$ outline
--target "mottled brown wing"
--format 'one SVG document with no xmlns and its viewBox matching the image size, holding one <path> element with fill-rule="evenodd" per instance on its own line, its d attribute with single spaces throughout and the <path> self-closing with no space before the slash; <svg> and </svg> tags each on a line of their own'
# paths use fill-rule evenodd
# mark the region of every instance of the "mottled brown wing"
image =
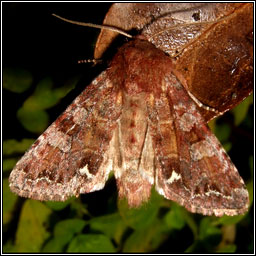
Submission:
<svg viewBox="0 0 256 256">
<path fill-rule="evenodd" d="M 116 122 L 121 112 L 121 93 L 118 86 L 114 86 L 108 78 L 108 73 L 105 71 L 92 82 L 81 95 L 79 95 L 60 117 L 40 136 L 17 164 L 11 173 L 9 180 L 11 190 L 21 196 L 27 197 L 40 200 L 65 200 L 70 196 L 93 191 L 103 188 L 108 177 L 109 172 L 113 169 L 110 161 L 113 157 L 109 147 L 113 132 L 116 126 Z"/>
<path fill-rule="evenodd" d="M 155 183 L 157 191 L 167 198 L 175 201 L 186 207 L 189 211 L 210 215 L 215 214 L 216 216 L 241 214 L 247 211 L 249 202 L 248 197 L 248 192 L 245 187 L 244 183 L 237 170 L 215 136 L 212 133 L 201 116 L 196 106 L 175 76 L 173 75 L 165 79 L 164 86 L 162 86 L 164 93 L 154 99 L 154 105 L 149 112 L 151 131 L 155 154 Z"/>
</svg>

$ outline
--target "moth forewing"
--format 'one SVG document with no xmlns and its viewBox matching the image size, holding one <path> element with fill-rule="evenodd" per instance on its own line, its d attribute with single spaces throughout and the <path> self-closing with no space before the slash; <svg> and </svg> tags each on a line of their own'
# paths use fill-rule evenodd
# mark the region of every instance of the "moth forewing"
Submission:
<svg viewBox="0 0 256 256">
<path fill-rule="evenodd" d="M 74 101 L 66 110 L 35 142 L 30 149 L 16 165 L 11 174 L 9 180 L 11 190 L 21 196 L 42 200 L 64 200 L 73 195 L 77 196 L 81 193 L 88 193 L 103 188 L 110 172 L 114 170 L 120 197 L 126 197 L 130 206 L 138 206 L 149 199 L 152 185 L 161 194 L 167 198 L 175 201 L 186 207 L 189 211 L 216 216 L 241 214 L 247 211 L 249 203 L 248 194 L 243 181 L 235 167 L 216 138 L 208 128 L 195 103 L 175 75 L 171 59 L 142 37 L 138 37 L 120 48 L 107 70 L 101 73 Z"/>
</svg>

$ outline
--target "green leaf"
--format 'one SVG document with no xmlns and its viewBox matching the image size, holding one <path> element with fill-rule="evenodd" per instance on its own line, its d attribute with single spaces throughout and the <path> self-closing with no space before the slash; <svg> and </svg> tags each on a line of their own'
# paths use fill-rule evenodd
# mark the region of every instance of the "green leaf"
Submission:
<svg viewBox="0 0 256 256">
<path fill-rule="evenodd" d="M 201 246 L 205 250 L 209 252 L 211 252 L 215 250 L 216 246 L 218 246 L 221 241 L 222 236 L 222 232 L 220 228 L 215 226 L 212 223 L 212 219 L 214 218 L 208 217 L 204 217 L 200 223 L 199 230 L 199 241 L 196 246 L 198 248 L 197 249 L 194 250 L 197 251 L 201 250 L 199 249 Z"/>
<path fill-rule="evenodd" d="M 168 237 L 166 231 L 165 233 L 166 228 L 164 222 L 160 221 L 157 218 L 152 224 L 144 229 L 135 230 L 126 240 L 124 244 L 123 252 L 128 253 L 141 253 L 150 252 L 158 248 L 160 244 L 164 242 L 167 237 Z"/>
<path fill-rule="evenodd" d="M 58 100 L 52 91 L 53 81 L 49 78 L 45 78 L 39 82 L 33 94 L 29 97 L 27 99 L 24 103 L 23 106 L 24 109 L 33 110 L 43 110 L 53 106 L 57 103 Z"/>
<path fill-rule="evenodd" d="M 229 125 L 225 123 L 221 124 L 219 124 L 215 126 L 215 134 L 218 139 L 222 142 L 226 142 L 229 138 L 231 131 L 231 129 Z"/>
<path fill-rule="evenodd" d="M 218 118 L 215 118 L 211 120 L 208 122 L 208 125 L 212 132 L 215 134 L 216 123 Z"/>
<path fill-rule="evenodd" d="M 43 244 L 50 235 L 50 234 L 47 230 L 47 225 L 49 217 L 52 211 L 42 203 L 38 201 L 32 200 L 26 200 L 23 206 L 21 213 L 20 218 L 16 235 L 16 246 L 17 252 L 40 252 L 41 248 Z"/>
<path fill-rule="evenodd" d="M 75 76 L 70 79 L 61 87 L 54 89 L 54 93 L 58 99 L 60 99 L 64 97 L 74 88 L 75 88 L 76 85 L 80 79 L 80 78 L 79 74 L 78 76 Z"/>
<path fill-rule="evenodd" d="M 103 233 L 109 237 L 109 238 L 113 238 L 116 242 L 116 243 L 120 243 L 120 241 L 124 232 L 126 228 L 126 226 L 121 217 L 118 213 L 114 213 L 114 214 L 107 215 L 93 218 L 90 220 L 90 227 L 92 230 L 99 231 Z"/>
<path fill-rule="evenodd" d="M 78 80 L 78 77 L 76 77 L 67 82 L 62 88 L 52 89 L 53 83 L 50 78 L 46 78 L 40 81 L 37 86 L 34 92 L 24 103 L 22 107 L 18 110 L 17 115 L 18 120 L 20 121 L 24 128 L 31 132 L 36 133 L 41 133 L 47 128 L 49 120 L 48 113 L 44 110 L 52 107 L 57 104 L 62 97 L 63 97 L 74 87 Z"/>
<path fill-rule="evenodd" d="M 158 211 L 160 206 L 160 203 L 163 199 L 153 188 L 150 200 L 146 203 L 142 204 L 140 207 L 136 208 L 131 208 L 129 207 L 126 199 L 120 200 L 119 199 L 118 206 L 119 212 L 126 224 L 131 227 L 135 229 L 142 229 L 148 226 L 154 221 L 157 216 Z"/>
<path fill-rule="evenodd" d="M 192 232 L 195 240 L 196 238 L 197 240 L 198 234 L 198 226 L 194 218 L 195 217 L 194 214 L 193 214 L 189 212 L 185 209 L 183 207 L 183 211 L 184 219 L 187 225 L 188 225 Z"/>
<path fill-rule="evenodd" d="M 247 183 L 247 187 L 249 194 L 249 199 L 250 207 L 253 203 L 254 189 L 254 185 L 253 180 L 252 178 L 248 184 Z"/>
<path fill-rule="evenodd" d="M 231 129 L 229 125 L 225 123 L 221 124 L 218 124 L 217 122 L 218 118 L 214 118 L 216 119 L 211 120 L 208 124 L 211 129 L 217 138 L 222 142 L 222 146 L 223 146 L 226 152 L 228 152 L 232 147 L 232 143 L 228 141 L 231 133 Z"/>
<path fill-rule="evenodd" d="M 87 205 L 85 204 L 81 201 L 81 197 L 75 198 L 77 197 L 73 197 L 71 201 L 70 202 L 70 210 L 71 212 L 75 212 L 77 217 L 81 218 L 85 217 L 83 216 L 85 215 L 89 217 L 92 217 L 90 213 L 87 208 Z"/>
<path fill-rule="evenodd" d="M 226 142 L 228 143 L 223 143 L 222 145 L 226 152 L 229 152 L 230 151 L 232 147 L 232 143 L 230 142 Z"/>
<path fill-rule="evenodd" d="M 50 90 L 51 92 L 51 90 L 53 86 L 53 82 L 51 78 L 49 77 L 47 77 L 39 81 L 39 83 L 38 83 L 34 92 L 35 97 L 36 96 L 40 96 L 46 93 L 47 95 Z"/>
<path fill-rule="evenodd" d="M 3 162 L 3 172 L 9 171 L 12 170 L 18 160 L 17 158 L 7 158 L 9 159 L 4 159 Z"/>
<path fill-rule="evenodd" d="M 33 80 L 32 76 L 30 72 L 26 70 L 17 68 L 5 68 L 3 71 L 3 88 L 4 88 L 12 92 L 19 93 L 21 93 L 27 90 L 31 85 L 33 81 Z"/>
<path fill-rule="evenodd" d="M 13 245 L 13 241 L 11 239 L 7 241 L 3 246 L 3 253 L 13 253 L 17 252 L 17 250 L 14 244 Z"/>
<path fill-rule="evenodd" d="M 242 123 L 242 122 L 245 118 L 247 115 L 249 108 L 253 102 L 253 96 L 252 94 L 248 97 L 241 103 L 233 109 L 232 110 L 232 111 L 234 115 L 235 125 L 237 126 Z"/>
<path fill-rule="evenodd" d="M 168 228 L 172 229 L 176 229 L 180 230 L 181 229 L 185 226 L 185 222 L 184 215 L 180 206 L 176 204 L 172 204 L 172 207 L 170 211 L 165 215 L 164 220 Z"/>
<path fill-rule="evenodd" d="M 58 253 L 64 252 L 64 248 L 66 244 L 65 242 L 58 237 L 54 237 L 46 243 L 42 250 L 43 253 L 52 253 L 57 252 L 55 253 L 59 252 Z"/>
<path fill-rule="evenodd" d="M 64 237 L 63 239 L 67 240 L 65 241 L 70 241 L 74 234 L 81 232 L 87 223 L 85 220 L 79 219 L 75 219 L 67 219 L 59 222 L 55 225 L 54 230 L 54 236 L 57 237 Z"/>
<path fill-rule="evenodd" d="M 224 247 L 220 248 L 215 252 L 218 253 L 235 253 L 237 248 L 238 247 L 234 244 L 231 244 L 227 245 Z"/>
<path fill-rule="evenodd" d="M 74 238 L 69 245 L 67 252 L 74 253 L 78 252 L 85 253 L 112 253 L 116 251 L 112 243 L 108 237 L 102 234 L 84 234 L 74 237 Z"/>
<path fill-rule="evenodd" d="M 3 223 L 4 225 L 9 223 L 13 216 L 13 211 L 18 198 L 15 194 L 10 191 L 8 179 L 6 178 L 7 179 L 3 179 Z"/>
<path fill-rule="evenodd" d="M 7 140 L 4 140 L 3 143 L 3 155 L 5 156 L 19 153 L 23 153 L 32 145 L 35 140 L 31 139 L 22 139 L 21 141 L 13 140 L 15 139 L 11 139 Z"/>
<path fill-rule="evenodd" d="M 49 122 L 49 118 L 47 113 L 43 110 L 38 110 L 23 108 L 23 107 L 19 109 L 17 113 L 17 117 L 25 129 L 31 132 L 36 133 L 42 133 L 47 127 Z"/>
<path fill-rule="evenodd" d="M 74 198 L 69 198 L 69 199 L 63 202 L 59 201 L 46 201 L 45 204 L 50 208 L 55 211 L 59 211 L 62 210 L 67 207 L 70 203 L 70 201 Z"/>
<path fill-rule="evenodd" d="M 249 182 L 246 184 L 249 194 L 250 207 L 253 203 L 254 189 L 254 185 L 253 178 L 251 178 Z M 249 159 L 249 165 L 250 169 L 251 177 L 254 177 L 254 165 L 253 167 L 254 160 L 253 156 L 250 156 Z"/>
<path fill-rule="evenodd" d="M 75 234 L 81 232 L 87 223 L 86 221 L 79 219 L 67 219 L 57 223 L 54 228 L 54 236 L 51 240 L 47 242 L 43 249 L 43 252 L 62 252 L 65 245 L 69 243 L 71 241 Z"/>
<path fill-rule="evenodd" d="M 53 83 L 52 79 L 47 77 L 39 82 L 33 94 L 24 102 L 23 107 L 26 109 L 40 110 L 44 110 L 50 108 L 54 106 L 58 103 L 60 99 L 67 95 L 67 94 L 70 90 L 74 88 L 78 80 L 78 77 L 74 77 L 63 86 L 59 88 L 53 89 L 52 90 L 53 84 Z"/>
<path fill-rule="evenodd" d="M 214 226 L 212 222 L 212 218 L 210 217 L 204 217 L 200 223 L 199 232 L 199 239 L 204 240 L 219 240 L 221 236 L 222 232 L 221 231 L 218 227 Z"/>
</svg>

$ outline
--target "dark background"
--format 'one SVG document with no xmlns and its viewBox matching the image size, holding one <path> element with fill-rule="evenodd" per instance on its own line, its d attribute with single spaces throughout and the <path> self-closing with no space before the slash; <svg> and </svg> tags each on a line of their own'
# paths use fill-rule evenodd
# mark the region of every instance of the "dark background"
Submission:
<svg viewBox="0 0 256 256">
<path fill-rule="evenodd" d="M 94 67 L 90 64 L 77 64 L 77 61 L 83 59 L 92 59 L 94 48 L 99 29 L 82 27 L 64 22 L 50 15 L 55 13 L 66 18 L 79 21 L 101 24 L 111 4 L 112 3 L 10 3 L 2 3 L 3 24 L 2 37 L 2 58 L 3 68 L 23 68 L 29 70 L 33 75 L 33 85 L 25 92 L 21 94 L 16 94 L 3 89 L 3 139 L 8 139 L 37 138 L 39 134 L 30 133 L 24 129 L 16 117 L 17 110 L 28 96 L 33 92 L 38 81 L 48 76 L 54 80 L 54 84 L 57 86 L 62 84 L 71 77 L 78 74 L 82 76 L 75 89 L 70 92 L 58 105 L 48 110 L 52 122 L 61 114 L 72 101 L 102 70 L 106 68 L 108 60 L 105 60 L 104 65 L 98 65 Z M 233 125 L 233 115 L 227 112 L 218 123 L 228 123 L 232 129 L 230 140 L 232 143 L 232 148 L 229 154 L 245 181 L 250 179 L 248 156 L 253 154 L 253 139 L 252 127 L 248 129 L 248 123 L 237 127 Z M 89 206 L 89 210 L 95 215 L 100 215 L 108 212 L 107 198 L 114 193 L 116 199 L 116 188 L 113 179 L 104 190 L 83 196 L 86 202 Z M 248 222 L 238 227 L 236 242 L 240 252 L 248 252 L 253 237 L 253 222 Z M 182 243 L 179 239 L 183 240 L 191 237 L 191 233 L 187 235 L 186 230 L 172 236 L 159 250 L 159 252 L 170 251 L 169 246 L 172 244 L 172 251 L 182 251 Z M 252 121 L 253 108 L 251 107 L 249 112 Z M 14 237 L 15 233 L 9 232 L 8 235 Z M 70 213 L 63 211 L 63 216 Z M 251 221 L 253 218 L 253 212 L 251 211 Z M 112 202 L 112 207 L 117 202 Z M 91 209 L 90 204 L 94 206 Z"/>
<path fill-rule="evenodd" d="M 98 24 L 102 24 L 105 15 L 111 5 L 110 3 L 3 3 L 3 32 L 3 68 L 23 68 L 29 70 L 33 76 L 33 86 L 26 92 L 21 95 L 12 93 L 4 90 L 3 104 L 4 108 L 3 117 L 3 135 L 5 139 L 12 138 L 14 134 L 19 138 L 29 136 L 15 118 L 17 109 L 34 89 L 37 82 L 46 77 L 51 77 L 54 81 L 55 85 L 62 84 L 71 77 L 78 74 L 83 75 L 78 87 L 68 95 L 61 103 L 59 107 L 49 112 L 52 122 L 85 87 L 95 78 L 103 68 L 101 64 L 93 68 L 91 64 L 77 64 L 78 60 L 85 59 L 92 59 L 97 36 L 100 31 L 99 29 L 89 28 L 70 24 L 62 21 L 50 15 L 54 13 L 70 19 Z"/>
</svg>

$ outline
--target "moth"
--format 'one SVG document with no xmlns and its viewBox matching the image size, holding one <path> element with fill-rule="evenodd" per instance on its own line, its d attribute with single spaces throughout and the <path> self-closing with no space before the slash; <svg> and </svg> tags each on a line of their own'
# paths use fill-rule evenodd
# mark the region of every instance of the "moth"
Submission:
<svg viewBox="0 0 256 256">
<path fill-rule="evenodd" d="M 118 50 L 109 67 L 96 78 L 92 82 L 36 141 L 18 162 L 10 174 L 9 181 L 11 190 L 20 196 L 40 200 L 64 201 L 71 196 L 96 191 L 103 188 L 109 176 L 109 172 L 114 172 L 120 198 L 127 198 L 129 206 L 136 207 L 149 200 L 152 186 L 165 198 L 178 202 L 191 212 L 217 216 L 243 214 L 248 210 L 249 202 L 248 192 L 243 181 L 238 172 L 218 140 L 210 130 L 200 113 L 198 107 L 175 74 L 172 61 L 167 55 L 141 36 L 137 36 Z"/>
</svg>

